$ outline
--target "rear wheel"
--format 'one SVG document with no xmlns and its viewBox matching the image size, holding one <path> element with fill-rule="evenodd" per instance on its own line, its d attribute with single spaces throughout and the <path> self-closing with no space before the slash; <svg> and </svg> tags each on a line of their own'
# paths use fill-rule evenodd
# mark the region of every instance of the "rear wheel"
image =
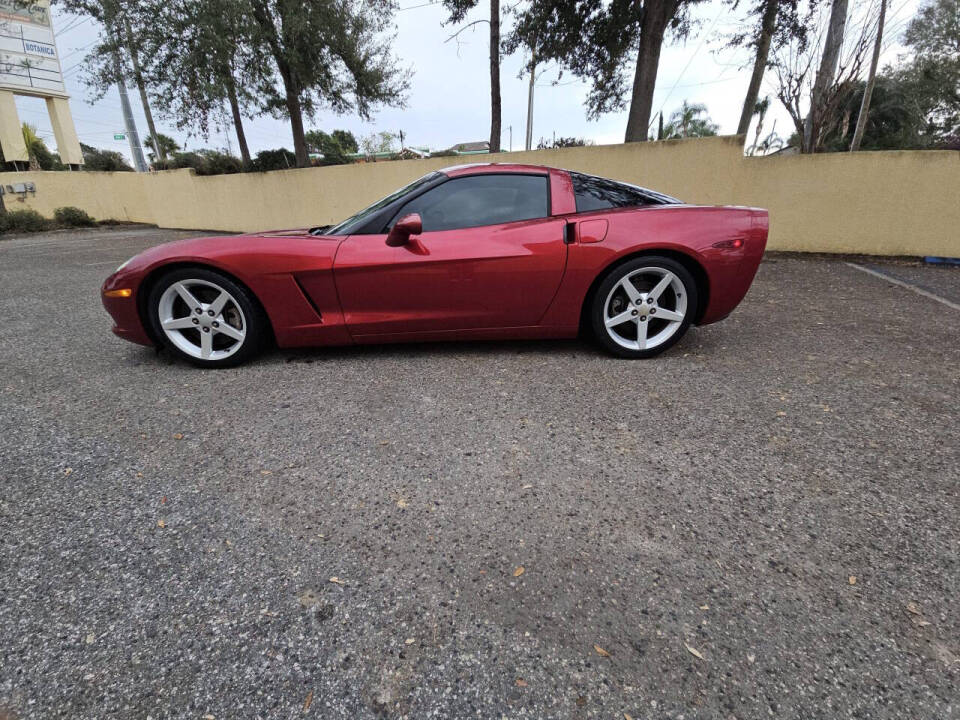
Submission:
<svg viewBox="0 0 960 720">
<path fill-rule="evenodd" d="M 636 258 L 614 268 L 597 288 L 591 303 L 591 322 L 596 339 L 611 353 L 628 358 L 648 358 L 659 354 L 675 344 L 687 332 L 697 305 L 697 289 L 693 276 L 678 262 L 662 255 Z"/>
<path fill-rule="evenodd" d="M 181 268 L 166 274 L 155 283 L 148 298 L 147 310 L 150 323 L 155 335 L 176 355 L 193 364 L 203 367 L 225 367 L 241 364 L 259 351 L 267 334 L 267 318 L 248 290 L 223 274 L 203 268 Z"/>
</svg>

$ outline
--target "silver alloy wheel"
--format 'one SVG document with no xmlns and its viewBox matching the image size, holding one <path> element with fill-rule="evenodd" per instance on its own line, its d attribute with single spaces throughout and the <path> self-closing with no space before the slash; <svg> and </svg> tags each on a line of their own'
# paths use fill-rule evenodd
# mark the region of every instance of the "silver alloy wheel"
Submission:
<svg viewBox="0 0 960 720">
<path fill-rule="evenodd" d="M 604 304 L 604 324 L 609 337 L 620 346 L 632 350 L 649 350 L 666 342 L 680 329 L 687 312 L 687 298 L 683 283 L 675 274 L 661 267 L 651 266 L 637 269 L 623 276 L 608 294 Z"/>
<path fill-rule="evenodd" d="M 197 359 L 214 361 L 228 358 L 241 348 L 246 337 L 247 325 L 242 309 L 234 297 L 225 289 L 214 283 L 199 279 L 184 279 L 173 283 L 166 289 L 160 298 L 157 309 L 160 326 L 170 342 L 183 352 Z"/>
</svg>

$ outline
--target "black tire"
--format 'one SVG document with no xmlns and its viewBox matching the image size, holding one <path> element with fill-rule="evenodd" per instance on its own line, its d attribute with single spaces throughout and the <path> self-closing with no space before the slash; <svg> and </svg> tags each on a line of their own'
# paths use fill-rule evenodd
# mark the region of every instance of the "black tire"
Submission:
<svg viewBox="0 0 960 720">
<path fill-rule="evenodd" d="M 148 322 L 155 338 L 174 355 L 198 367 L 221 368 L 236 366 L 249 360 L 261 351 L 270 335 L 269 321 L 260 304 L 247 288 L 221 273 L 202 267 L 184 267 L 170 271 L 159 278 L 151 288 L 145 308 Z M 218 290 L 227 291 L 229 298 L 221 313 L 214 317 L 210 310 L 193 316 L 197 309 L 187 309 L 188 304 L 173 286 L 182 283 L 203 307 L 213 304 L 219 295 Z M 161 323 L 161 314 L 165 307 L 175 320 L 193 322 L 194 326 L 172 331 L 178 342 L 172 339 Z M 208 352 L 211 357 L 202 357 L 191 353 L 194 344 L 198 353 Z M 163 300 L 169 289 L 172 300 Z M 202 338 L 201 330 L 209 337 Z M 242 333 L 242 339 L 235 338 Z"/>
<path fill-rule="evenodd" d="M 590 325 L 597 340 L 607 351 L 619 357 L 637 359 L 654 357 L 670 348 L 684 336 L 696 312 L 698 300 L 697 286 L 691 274 L 680 262 L 664 256 L 651 255 L 634 258 L 611 269 L 599 285 L 590 301 Z M 647 294 L 657 289 L 658 279 L 669 283 L 654 302 Z M 606 322 L 618 317 L 627 317 L 624 321 L 608 330 Z M 632 285 L 637 297 L 630 299 L 627 286 L 620 283 L 626 279 Z M 652 346 L 645 346 L 662 335 L 662 339 Z"/>
</svg>

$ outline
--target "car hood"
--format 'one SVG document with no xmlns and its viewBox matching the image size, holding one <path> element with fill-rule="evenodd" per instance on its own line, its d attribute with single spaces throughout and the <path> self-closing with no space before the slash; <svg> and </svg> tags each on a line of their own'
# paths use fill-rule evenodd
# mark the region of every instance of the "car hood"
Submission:
<svg viewBox="0 0 960 720">
<path fill-rule="evenodd" d="M 275 272 L 290 264 L 291 257 L 308 255 L 314 258 L 333 257 L 339 244 L 346 237 L 338 236 L 310 235 L 306 229 L 295 229 L 236 235 L 221 235 L 190 238 L 162 244 L 148 249 L 128 260 L 117 272 L 126 275 L 145 275 L 158 265 L 176 262 L 199 262 L 240 274 L 252 272 Z"/>
</svg>

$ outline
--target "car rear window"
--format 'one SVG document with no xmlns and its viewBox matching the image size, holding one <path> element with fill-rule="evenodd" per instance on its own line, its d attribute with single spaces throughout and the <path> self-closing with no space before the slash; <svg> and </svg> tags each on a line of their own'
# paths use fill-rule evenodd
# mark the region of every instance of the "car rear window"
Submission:
<svg viewBox="0 0 960 720">
<path fill-rule="evenodd" d="M 679 203 L 676 199 L 640 187 L 595 176 L 572 172 L 570 174 L 573 184 L 577 212 L 584 212 L 614 208 L 633 207 Z"/>
</svg>

